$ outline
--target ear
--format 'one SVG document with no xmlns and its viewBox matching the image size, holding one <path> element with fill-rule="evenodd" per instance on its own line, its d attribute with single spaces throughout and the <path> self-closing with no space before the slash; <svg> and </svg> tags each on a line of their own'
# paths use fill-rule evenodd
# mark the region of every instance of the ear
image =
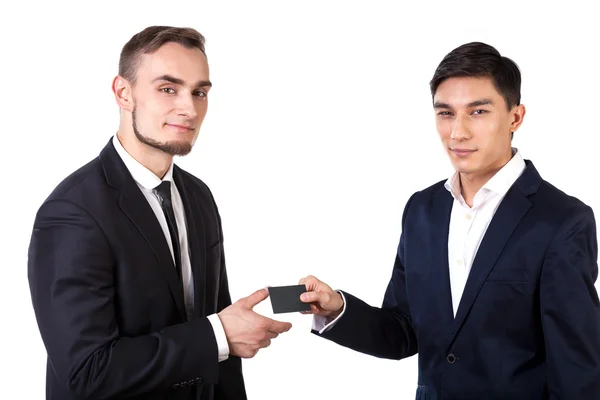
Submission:
<svg viewBox="0 0 600 400">
<path fill-rule="evenodd" d="M 511 133 L 513 133 L 518 130 L 522 123 L 525 115 L 526 114 L 526 110 L 525 105 L 521 104 L 513 107 L 510 113 L 512 117 L 512 118 L 509 129 L 510 129 Z"/>
<path fill-rule="evenodd" d="M 113 80 L 112 85 L 112 90 L 115 96 L 115 98 L 120 109 L 130 111 L 130 112 L 134 109 L 134 105 L 132 91 L 132 86 L 129 81 L 124 78 L 120 76 L 116 76 Z"/>
</svg>

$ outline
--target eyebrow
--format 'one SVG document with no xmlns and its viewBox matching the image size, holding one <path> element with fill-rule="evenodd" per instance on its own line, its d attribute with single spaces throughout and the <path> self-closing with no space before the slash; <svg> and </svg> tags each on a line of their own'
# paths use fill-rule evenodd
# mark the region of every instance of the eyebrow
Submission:
<svg viewBox="0 0 600 400">
<path fill-rule="evenodd" d="M 486 105 L 493 105 L 493 101 L 490 99 L 479 99 L 481 100 L 476 100 L 467 104 L 466 106 L 467 108 L 471 108 Z M 452 109 L 452 108 L 449 104 L 441 102 L 435 102 L 433 106 L 434 106 L 434 109 Z"/>
<path fill-rule="evenodd" d="M 166 74 L 158 77 L 153 80 L 152 83 L 154 83 L 158 81 L 164 81 L 172 83 L 178 85 L 183 86 L 185 85 L 185 81 L 179 78 Z M 198 81 L 195 85 L 196 88 L 203 87 L 212 87 L 212 83 L 210 81 L 206 81 L 200 80 L 202 81 Z"/>
</svg>

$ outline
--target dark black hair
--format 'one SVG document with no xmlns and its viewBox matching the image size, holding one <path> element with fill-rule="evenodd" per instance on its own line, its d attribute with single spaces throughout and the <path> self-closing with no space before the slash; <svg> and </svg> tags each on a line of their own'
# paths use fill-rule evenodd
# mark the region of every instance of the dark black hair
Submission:
<svg viewBox="0 0 600 400">
<path fill-rule="evenodd" d="M 520 104 L 521 75 L 517 64 L 509 58 L 503 56 L 492 46 L 479 42 L 472 42 L 457 47 L 445 56 L 438 66 L 430 83 L 432 99 L 443 80 L 454 77 L 485 77 L 490 78 L 498 91 L 503 97 L 509 110 L 514 106 Z"/>
</svg>

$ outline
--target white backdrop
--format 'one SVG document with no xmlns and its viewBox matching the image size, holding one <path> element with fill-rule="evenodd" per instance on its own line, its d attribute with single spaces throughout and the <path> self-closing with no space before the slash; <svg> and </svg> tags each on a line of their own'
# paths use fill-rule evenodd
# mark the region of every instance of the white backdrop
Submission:
<svg viewBox="0 0 600 400">
<path fill-rule="evenodd" d="M 26 272 L 27 250 L 33 219 L 39 205 L 61 179 L 97 155 L 118 127 L 118 111 L 110 89 L 122 45 L 137 31 L 154 24 L 195 27 L 206 36 L 213 88 L 209 96 L 209 111 L 193 153 L 177 162 L 211 186 L 222 215 L 225 233 L 225 248 L 233 300 L 264 286 L 293 284 L 309 273 L 379 306 L 391 271 L 400 230 L 401 212 L 410 194 L 448 176 L 452 170 L 436 135 L 428 83 L 442 56 L 460 44 L 475 40 L 487 42 L 518 63 L 523 73 L 522 99 L 528 113 L 513 142 L 550 182 L 592 206 L 600 221 L 600 197 L 595 194 L 600 163 L 596 146 L 599 136 L 597 98 L 599 91 L 597 42 L 600 32 L 595 13 L 581 0 L 534 6 L 532 2 L 425 2 L 421 5 L 401 6 L 395 1 L 270 1 L 220 1 L 137 1 L 2 3 L 0 24 L 2 93 L 0 110 L 3 151 L 0 161 L 5 182 L 2 192 L 0 324 L 0 399 L 44 399 L 45 353 L 32 310 Z M 295 326 L 252 359 L 243 362 L 249 398 L 262 400 L 346 398 L 412 399 L 416 390 L 416 356 L 399 362 L 377 359 L 348 350 L 310 334 L 311 316 L 287 313 L 281 317 Z M 272 317 L 268 300 L 255 309 Z"/>
</svg>

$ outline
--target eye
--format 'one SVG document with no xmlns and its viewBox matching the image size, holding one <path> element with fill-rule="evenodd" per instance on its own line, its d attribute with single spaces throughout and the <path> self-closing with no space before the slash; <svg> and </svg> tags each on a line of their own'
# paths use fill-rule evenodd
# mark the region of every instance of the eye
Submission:
<svg viewBox="0 0 600 400">
<path fill-rule="evenodd" d="M 437 115 L 442 116 L 449 116 L 453 114 L 449 111 L 441 111 L 437 113 L 439 114 Z"/>
<path fill-rule="evenodd" d="M 161 88 L 160 91 L 161 91 L 168 94 L 174 94 L 175 92 L 175 90 L 169 87 L 164 87 L 166 88 Z"/>
<path fill-rule="evenodd" d="M 200 97 L 202 98 L 207 96 L 207 93 L 205 91 L 199 90 L 194 92 L 194 96 Z"/>
<path fill-rule="evenodd" d="M 474 109 L 473 114 L 477 115 L 481 115 L 486 113 L 488 112 L 487 110 L 479 109 L 477 110 L 475 110 Z"/>
</svg>

